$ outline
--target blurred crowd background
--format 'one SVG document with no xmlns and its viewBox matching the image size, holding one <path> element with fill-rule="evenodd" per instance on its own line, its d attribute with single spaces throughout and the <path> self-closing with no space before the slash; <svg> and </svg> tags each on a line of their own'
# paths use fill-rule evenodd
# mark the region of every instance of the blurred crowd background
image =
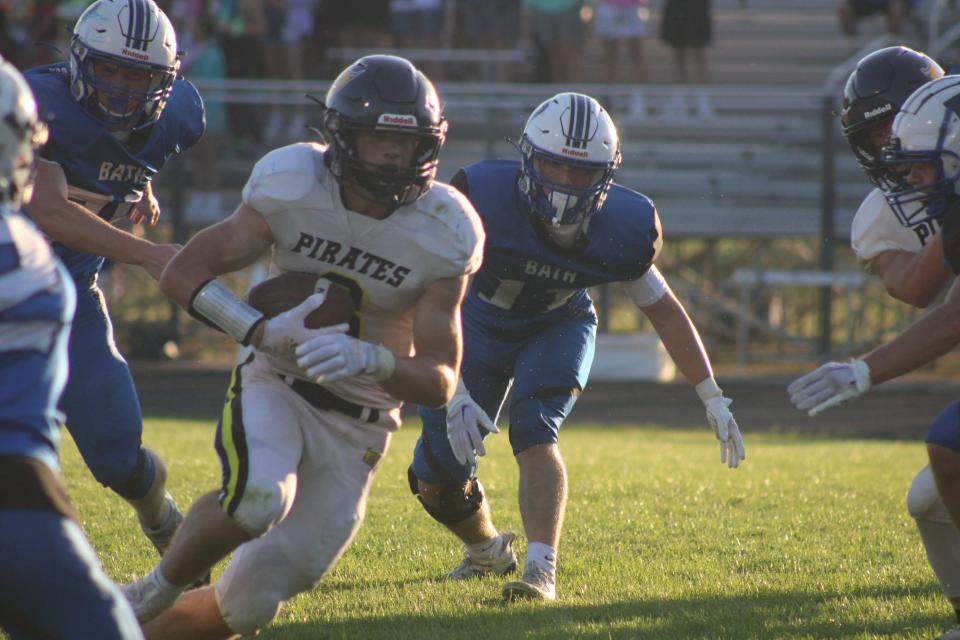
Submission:
<svg viewBox="0 0 960 640">
<path fill-rule="evenodd" d="M 871 50 L 899 42 L 929 52 L 951 71 L 960 41 L 960 0 L 158 0 L 177 28 L 185 76 L 199 86 L 206 105 L 207 129 L 202 141 L 167 169 L 155 185 L 164 213 L 160 227 L 145 231 L 178 242 L 232 212 L 253 162 L 270 148 L 317 137 L 306 129 L 319 113 L 304 93 L 322 96 L 328 82 L 351 61 L 370 53 L 395 53 L 410 58 L 438 83 L 452 127 L 441 158 L 440 178 L 446 180 L 460 167 L 487 157 L 513 157 L 515 151 L 503 138 L 516 136 L 531 108 L 558 90 L 581 90 L 596 96 L 610 110 L 622 133 L 625 161 L 616 180 L 656 200 L 670 246 L 659 263 L 697 321 L 719 364 L 803 360 L 839 349 L 841 356 L 879 341 L 911 319 L 913 311 L 891 303 L 881 286 L 860 274 L 847 247 L 850 219 L 868 188 L 836 125 L 840 90 L 852 63 Z M 121 267 L 110 271 L 106 284 L 122 350 L 134 358 L 178 357 L 205 360 L 233 353 L 233 347 L 181 317 L 143 273 Z M 0 0 L 0 53 L 22 69 L 67 59 L 71 27 L 90 0 Z M 645 328 L 634 307 L 615 289 L 598 293 L 603 333 L 632 333 Z M 811 269 L 835 272 L 824 286 L 807 277 Z M 831 311 L 833 296 L 844 301 Z"/>
</svg>

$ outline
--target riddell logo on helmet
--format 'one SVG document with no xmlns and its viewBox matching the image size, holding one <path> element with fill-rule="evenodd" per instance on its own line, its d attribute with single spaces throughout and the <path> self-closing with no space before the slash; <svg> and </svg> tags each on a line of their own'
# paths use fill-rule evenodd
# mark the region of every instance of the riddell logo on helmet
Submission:
<svg viewBox="0 0 960 640">
<path fill-rule="evenodd" d="M 121 50 L 123 54 L 143 61 L 149 61 L 149 55 L 142 53 L 135 52 L 123 47 Z"/>
<path fill-rule="evenodd" d="M 892 110 L 892 105 L 888 103 L 882 106 L 867 112 L 864 114 L 864 118 L 871 118 Z"/>
<path fill-rule="evenodd" d="M 585 158 L 589 157 L 589 153 L 587 151 L 570 149 L 571 148 L 563 147 L 562 146 L 561 151 L 562 154 L 576 157 Z"/>
<path fill-rule="evenodd" d="M 378 124 L 386 124 L 398 126 L 405 126 L 416 127 L 418 124 L 417 120 L 414 116 L 393 114 L 382 114 L 378 120 Z"/>
</svg>

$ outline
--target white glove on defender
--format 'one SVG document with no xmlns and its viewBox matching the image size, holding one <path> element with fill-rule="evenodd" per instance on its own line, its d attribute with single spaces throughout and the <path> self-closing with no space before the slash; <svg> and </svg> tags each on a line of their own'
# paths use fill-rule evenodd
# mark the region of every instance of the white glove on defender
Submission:
<svg viewBox="0 0 960 640">
<path fill-rule="evenodd" d="M 483 436 L 480 430 L 481 425 L 488 433 L 499 433 L 497 426 L 487 415 L 484 411 L 470 396 L 461 378 L 458 383 L 454 396 L 447 405 L 446 426 L 448 439 L 453 453 L 458 462 L 463 465 L 476 465 L 476 457 L 485 455 L 485 449 L 483 443 Z"/>
<path fill-rule="evenodd" d="M 295 347 L 302 342 L 326 329 L 316 330 L 307 329 L 304 323 L 306 316 L 322 305 L 325 299 L 325 293 L 318 293 L 310 296 L 300 304 L 265 321 L 260 343 L 255 349 L 273 356 L 292 359 Z"/>
<path fill-rule="evenodd" d="M 728 407 L 732 404 L 732 400 L 723 396 L 722 391 L 711 376 L 698 384 L 695 388 L 705 407 L 707 420 L 720 444 L 721 463 L 727 464 L 729 468 L 737 468 L 740 461 L 745 459 L 745 447 L 737 423 Z"/>
<path fill-rule="evenodd" d="M 377 380 L 384 380 L 392 375 L 395 367 L 395 359 L 392 353 L 385 347 L 351 337 L 344 334 L 350 325 L 340 324 L 320 330 L 327 333 L 310 338 L 296 347 L 297 364 L 309 377 L 318 383 L 327 383 L 365 373 Z"/>
<path fill-rule="evenodd" d="M 787 388 L 792 403 L 800 410 L 807 410 L 809 416 L 813 417 L 825 410 L 838 405 L 850 399 L 857 397 L 870 389 L 871 383 L 869 367 L 864 360 L 854 359 L 846 363 L 830 362 L 794 381 Z"/>
</svg>

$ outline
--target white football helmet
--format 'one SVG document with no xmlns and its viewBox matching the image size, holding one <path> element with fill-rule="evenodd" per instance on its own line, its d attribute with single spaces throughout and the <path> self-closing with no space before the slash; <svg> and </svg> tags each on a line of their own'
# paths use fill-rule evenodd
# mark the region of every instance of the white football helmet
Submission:
<svg viewBox="0 0 960 640">
<path fill-rule="evenodd" d="M 71 43 L 70 68 L 71 91 L 75 99 L 86 107 L 91 114 L 111 130 L 134 130 L 150 125 L 159 118 L 165 106 L 180 65 L 175 32 L 170 21 L 153 0 L 97 0 L 85 10 L 76 22 Z M 131 70 L 142 72 L 143 82 L 130 81 Z"/>
<path fill-rule="evenodd" d="M 903 177 L 908 172 L 905 166 L 914 163 L 931 163 L 936 171 L 936 181 L 931 185 L 911 185 L 902 177 L 886 194 L 888 202 L 902 224 L 912 226 L 929 219 L 943 216 L 951 202 L 960 194 L 960 84 L 960 76 L 950 75 L 928 82 L 915 91 L 902 106 L 894 121 L 889 141 L 883 152 L 883 162 L 893 167 Z"/>
<path fill-rule="evenodd" d="M 606 110 L 593 98 L 583 94 L 568 92 L 558 94 L 539 105 L 528 118 L 518 148 L 523 158 L 519 186 L 533 213 L 542 220 L 553 239 L 563 246 L 570 246 L 586 229 L 591 217 L 603 206 L 615 173 L 621 162 L 620 143 L 617 129 Z M 588 186 L 576 186 L 548 180 L 542 173 L 542 164 L 544 160 L 577 169 L 586 169 L 596 172 Z"/>
<path fill-rule="evenodd" d="M 0 58 L 0 206 L 16 210 L 29 201 L 32 196 L 36 149 L 46 143 L 48 129 L 38 116 L 36 103 L 31 90 L 20 73 L 12 64 Z"/>
</svg>

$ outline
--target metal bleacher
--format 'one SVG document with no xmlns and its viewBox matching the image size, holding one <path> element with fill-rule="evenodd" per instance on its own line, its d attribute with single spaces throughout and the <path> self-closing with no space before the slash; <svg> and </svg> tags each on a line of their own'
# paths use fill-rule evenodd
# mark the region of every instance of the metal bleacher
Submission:
<svg viewBox="0 0 960 640">
<path fill-rule="evenodd" d="M 756 268 L 772 252 L 762 248 L 785 238 L 807 239 L 810 262 L 804 269 L 834 270 L 832 252 L 848 240 L 851 218 L 869 188 L 841 137 L 837 115 L 839 84 L 859 56 L 888 42 L 879 19 L 866 22 L 856 38 L 840 34 L 833 0 L 714 0 L 715 42 L 709 47 L 710 83 L 702 85 L 674 85 L 669 51 L 656 36 L 659 1 L 650 2 L 654 16 L 645 48 L 645 85 L 586 84 L 570 86 L 497 82 L 437 82 L 452 127 L 441 157 L 440 179 L 449 179 L 458 168 L 485 158 L 517 156 L 505 137 L 517 138 L 532 107 L 559 90 L 579 90 L 597 97 L 610 110 L 622 133 L 624 163 L 617 176 L 618 182 L 649 195 L 657 204 L 667 240 L 743 239 L 746 247 L 732 268 Z M 729 323 L 731 315 L 757 333 L 779 340 L 790 333 L 789 327 L 776 326 L 747 300 L 730 273 L 719 273 L 714 266 L 701 273 L 677 259 L 670 274 L 672 286 L 692 304 L 699 325 L 714 328 L 739 341 L 745 337 Z M 295 113 L 317 114 L 303 94 L 324 95 L 327 81 L 230 80 L 197 82 L 205 101 L 254 104 L 292 120 Z M 222 217 L 239 201 L 239 190 L 259 152 L 309 136 L 288 134 L 263 142 L 264 149 L 249 155 L 223 153 L 220 163 L 223 210 L 192 210 L 189 198 L 180 197 L 182 220 L 192 229 Z M 484 51 L 392 50 L 417 62 L 484 60 Z M 490 54 L 484 77 L 497 77 L 497 66 L 529 64 L 528 53 L 520 50 Z M 601 46 L 592 41 L 583 52 L 587 78 L 600 78 Z M 160 189 L 204 188 L 189 184 L 189 170 L 159 180 Z M 820 354 L 830 350 L 830 312 L 821 310 Z M 925 49 L 923 25 L 916 24 L 899 41 Z M 327 52 L 345 63 L 369 50 L 342 48 Z M 884 327 L 859 332 L 860 341 L 874 339 Z M 848 313 L 840 321 L 845 328 L 861 326 Z M 943 16 L 944 28 L 953 25 Z"/>
</svg>

